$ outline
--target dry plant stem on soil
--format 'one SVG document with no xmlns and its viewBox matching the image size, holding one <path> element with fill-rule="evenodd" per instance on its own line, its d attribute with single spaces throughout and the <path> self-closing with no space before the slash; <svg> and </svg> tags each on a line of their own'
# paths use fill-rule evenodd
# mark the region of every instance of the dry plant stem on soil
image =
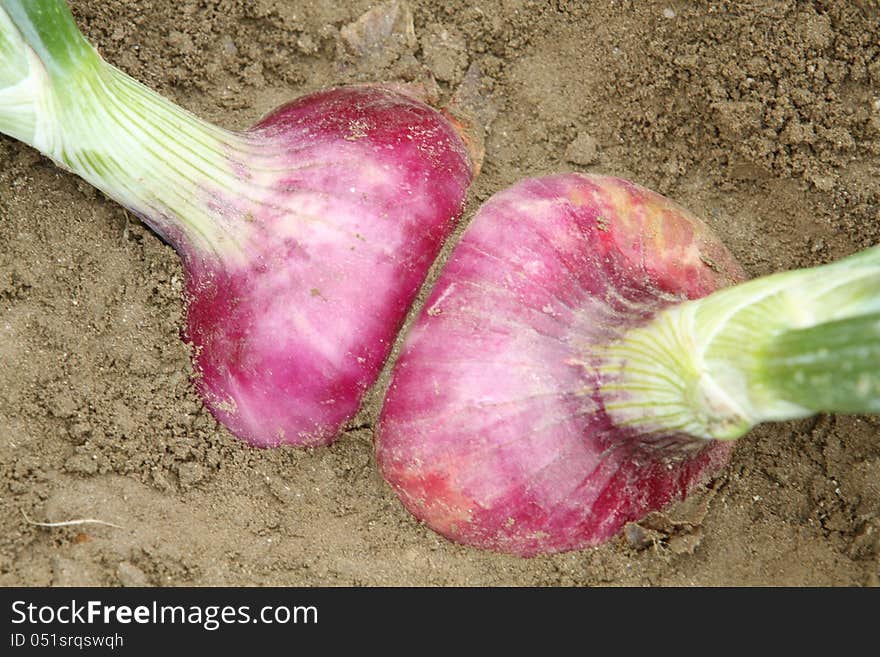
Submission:
<svg viewBox="0 0 880 657">
<path fill-rule="evenodd" d="M 207 123 L 156 94 L 103 60 L 79 31 L 64 0 L 0 1 L 0 131 L 23 141 L 80 176 L 137 215 L 177 250 L 186 269 L 187 339 L 192 345 L 199 392 L 214 415 L 237 435 L 255 446 L 327 444 L 354 414 L 367 388 L 375 381 L 417 291 L 461 211 L 472 174 L 470 151 L 448 117 L 398 89 L 367 84 L 315 93 L 278 108 L 249 130 L 234 132 Z"/>
<path fill-rule="evenodd" d="M 449 538 L 482 547 L 528 555 L 594 545 L 611 537 L 626 523 L 681 497 L 726 462 L 731 443 L 758 423 L 804 417 L 819 412 L 880 413 L 880 246 L 825 266 L 781 273 L 747 282 L 731 254 L 702 221 L 668 199 L 622 179 L 571 174 L 526 180 L 496 195 L 480 208 L 442 273 L 397 362 L 377 435 L 378 459 L 384 475 L 413 513 Z"/>
<path fill-rule="evenodd" d="M 121 526 L 104 520 L 87 518 L 79 519 L 74 519 L 66 521 L 50 522 L 41 522 L 32 520 L 22 509 L 22 514 L 27 524 L 47 528 L 57 528 L 90 524 L 95 524 L 113 527 L 122 530 Z"/>
</svg>

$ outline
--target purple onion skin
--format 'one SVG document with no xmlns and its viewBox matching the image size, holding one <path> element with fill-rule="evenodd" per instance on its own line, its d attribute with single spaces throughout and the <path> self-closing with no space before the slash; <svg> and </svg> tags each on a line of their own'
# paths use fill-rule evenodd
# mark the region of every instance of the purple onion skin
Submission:
<svg viewBox="0 0 880 657">
<path fill-rule="evenodd" d="M 614 425 L 596 388 L 599 375 L 590 361 L 591 346 L 609 342 L 674 302 L 702 297 L 723 286 L 744 280 L 743 270 L 707 226 L 689 212 L 656 193 L 619 178 L 568 174 L 523 181 L 494 196 L 480 208 L 442 273 L 397 362 L 378 427 L 376 449 L 381 471 L 409 511 L 437 532 L 459 543 L 525 556 L 571 550 L 599 544 L 615 535 L 624 525 L 683 496 L 727 463 L 732 444 L 677 435 L 641 435 L 634 430 Z"/>
<path fill-rule="evenodd" d="M 273 155 L 272 165 L 278 169 L 260 204 L 238 209 L 253 227 L 245 243 L 245 262 L 230 262 L 187 252 L 186 243 L 177 244 L 187 266 L 187 339 L 193 344 L 198 388 L 212 413 L 234 433 L 256 447 L 283 445 L 314 446 L 330 443 L 356 411 L 365 391 L 376 379 L 406 313 L 439 250 L 460 215 L 472 173 L 465 145 L 442 114 L 403 94 L 377 86 L 340 88 L 307 96 L 277 109 L 249 131 Z M 234 209 L 238 200 L 225 200 Z"/>
</svg>

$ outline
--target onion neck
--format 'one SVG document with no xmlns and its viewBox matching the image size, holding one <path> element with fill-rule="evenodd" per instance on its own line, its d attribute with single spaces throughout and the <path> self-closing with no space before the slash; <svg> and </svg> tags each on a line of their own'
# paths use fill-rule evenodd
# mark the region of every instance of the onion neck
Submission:
<svg viewBox="0 0 880 657">
<path fill-rule="evenodd" d="M 261 156 L 258 135 L 226 131 L 200 119 L 152 91 L 103 60 L 78 29 L 64 0 L 0 0 L 0 131 L 25 142 L 137 214 L 184 256 L 194 252 L 233 259 L 247 241 L 248 221 L 242 221 L 252 209 L 248 199 L 257 196 L 250 163 Z"/>
<path fill-rule="evenodd" d="M 761 422 L 795 419 L 821 412 L 848 413 L 880 413 L 880 246 L 828 265 L 772 275 L 718 291 L 702 299 L 684 302 L 659 312 L 648 324 L 628 330 L 621 339 L 596 350 L 591 361 L 599 371 L 599 392 L 613 421 L 649 433 L 683 433 L 706 439 L 736 439 Z"/>
</svg>

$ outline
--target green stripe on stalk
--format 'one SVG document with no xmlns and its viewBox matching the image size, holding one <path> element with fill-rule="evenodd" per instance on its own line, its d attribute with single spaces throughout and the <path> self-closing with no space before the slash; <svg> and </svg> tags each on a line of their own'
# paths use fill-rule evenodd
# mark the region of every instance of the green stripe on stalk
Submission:
<svg viewBox="0 0 880 657">
<path fill-rule="evenodd" d="M 80 72 L 86 69 L 99 67 L 101 62 L 100 58 L 95 50 L 78 29 L 66 2 L 55 0 L 2 0 L 1 4 L 17 27 L 25 41 L 32 47 L 39 58 L 45 65 L 50 76 L 62 79 L 74 72 Z"/>
<path fill-rule="evenodd" d="M 38 59 L 24 41 L 8 14 L 0 7 L 0 132 L 16 137 L 23 134 L 32 134 L 35 128 L 36 118 L 33 108 L 34 102 L 34 93 L 31 82 L 31 74 L 32 64 Z"/>
<path fill-rule="evenodd" d="M 11 18 L 0 8 L 0 88 L 9 87 L 21 81 L 27 74 L 29 67 L 25 50 L 25 44 Z"/>
<path fill-rule="evenodd" d="M 684 302 L 661 311 L 648 324 L 627 331 L 621 340 L 592 350 L 593 362 L 598 358 L 600 377 L 599 391 L 614 422 L 650 433 L 684 432 L 700 438 L 735 439 L 759 423 L 804 417 L 819 412 L 856 413 L 880 413 L 880 247 L 874 247 L 832 264 L 771 275 L 718 291 L 702 299 Z"/>
<path fill-rule="evenodd" d="M 760 380 L 782 397 L 801 406 L 819 411 L 829 409 L 844 413 L 880 413 L 880 312 L 867 315 L 832 321 L 808 328 L 786 331 L 771 339 L 760 355 Z"/>
<path fill-rule="evenodd" d="M 78 30 L 65 0 L 0 0 L 0 131 L 26 143 L 79 176 L 137 214 L 185 253 L 193 249 L 234 260 L 247 240 L 247 222 L 238 220 L 261 202 L 259 185 L 266 170 L 245 169 L 244 163 L 255 161 L 254 152 L 264 148 L 254 135 L 224 130 L 196 117 L 104 61 Z M 226 209 L 225 213 L 209 210 L 209 205 Z"/>
</svg>

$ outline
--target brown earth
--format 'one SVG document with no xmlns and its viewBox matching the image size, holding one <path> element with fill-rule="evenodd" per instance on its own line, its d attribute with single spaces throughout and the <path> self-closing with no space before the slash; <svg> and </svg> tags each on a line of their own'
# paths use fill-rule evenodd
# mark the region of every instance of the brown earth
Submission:
<svg viewBox="0 0 880 657">
<path fill-rule="evenodd" d="M 192 366 L 180 337 L 182 269 L 174 252 L 118 206 L 22 144 L 0 139 L 0 585 L 141 584 L 170 585 L 877 585 L 880 580 L 880 418 L 824 417 L 758 428 L 739 442 L 733 462 L 707 489 L 599 548 L 527 560 L 455 546 L 411 519 L 376 472 L 371 429 L 384 392 L 381 381 L 348 431 L 329 449 L 247 449 L 216 423 L 188 384 Z M 82 29 L 109 61 L 195 112 L 228 128 L 243 128 L 283 101 L 326 86 L 361 80 L 436 80 L 445 99 L 472 63 L 481 64 L 484 93 L 499 111 L 486 136 L 486 162 L 472 192 L 468 215 L 490 194 L 522 177 L 566 170 L 604 172 L 631 178 L 674 198 L 700 215 L 719 233 L 752 276 L 829 261 L 880 241 L 880 6 L 871 0 L 717 2 L 639 1 L 411 0 L 414 34 L 399 30 L 382 50 L 365 57 L 354 52 L 343 29 L 373 5 L 363 0 L 343 3 L 290 0 L 77 0 L 71 4 Z M 23 515 L 42 522 L 94 517 L 120 526 L 87 525 L 50 529 L 30 524 Z"/>
</svg>

